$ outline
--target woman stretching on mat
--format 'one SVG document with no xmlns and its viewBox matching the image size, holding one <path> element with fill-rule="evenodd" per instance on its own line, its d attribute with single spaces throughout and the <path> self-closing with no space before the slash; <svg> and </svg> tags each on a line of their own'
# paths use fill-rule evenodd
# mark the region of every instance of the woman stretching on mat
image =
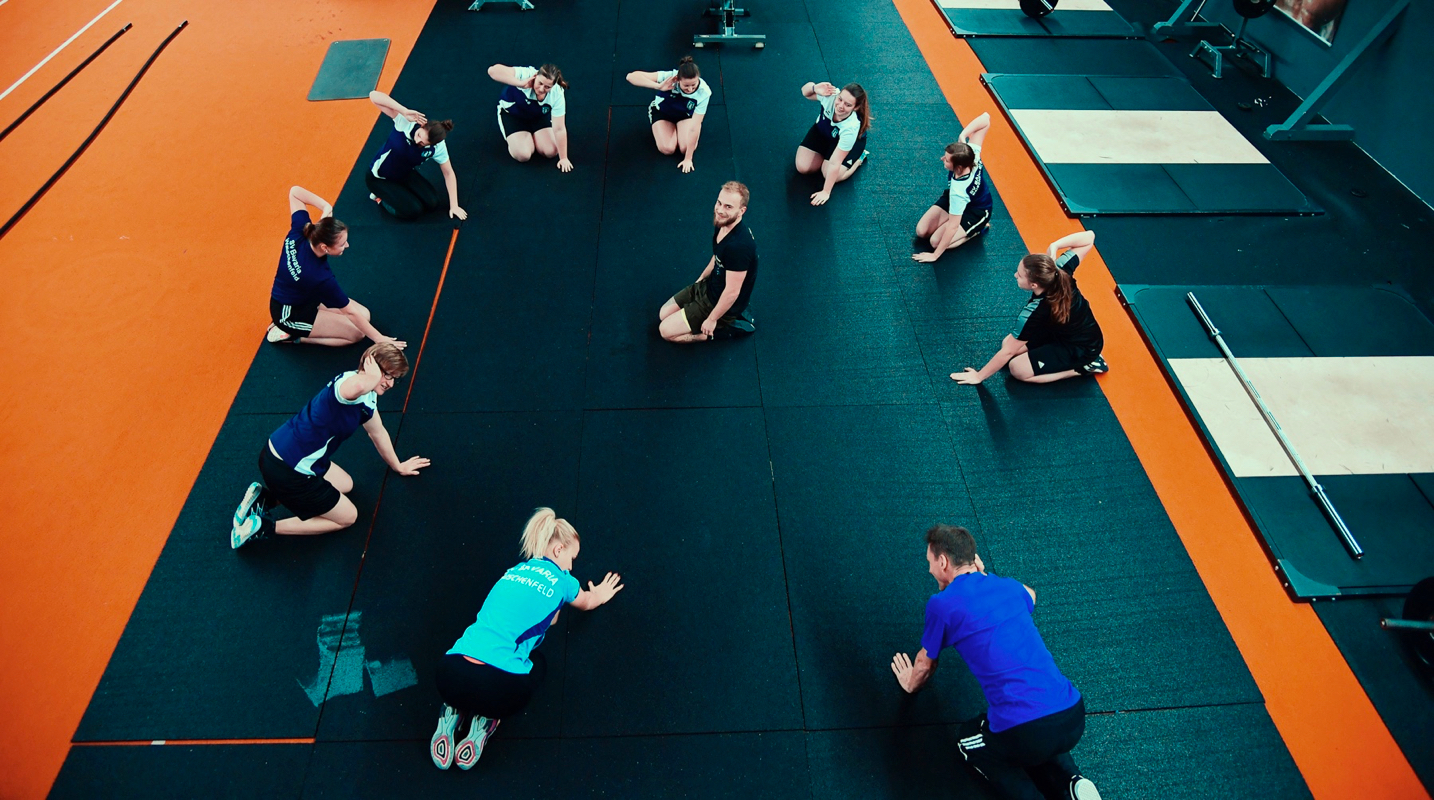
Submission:
<svg viewBox="0 0 1434 800">
<path fill-rule="evenodd" d="M 394 127 L 365 177 L 371 200 L 379 203 L 381 208 L 401 219 L 413 219 L 425 212 L 437 209 L 442 201 L 436 188 L 415 169 L 430 158 L 438 164 L 445 183 L 450 218 L 466 219 L 466 211 L 458 205 L 457 182 L 444 139 L 453 126 L 452 120 L 429 121 L 424 114 L 404 107 L 385 93 L 374 91 L 368 97 L 387 116 L 393 119 Z"/>
<path fill-rule="evenodd" d="M 1028 255 L 1020 261 L 1015 276 L 1018 286 L 1033 293 L 1018 317 L 1015 331 L 1004 339 L 1000 349 L 979 371 L 967 366 L 963 372 L 950 374 L 960 384 L 977 385 L 1009 364 L 1011 375 L 1025 382 L 1046 383 L 1078 376 L 1104 373 L 1109 369 L 1102 356 L 1103 336 L 1088 303 L 1077 288 L 1073 273 L 1080 261 L 1092 248 L 1095 236 L 1092 231 L 1081 231 L 1053 242 L 1046 253 Z"/>
<path fill-rule="evenodd" d="M 796 151 L 795 164 L 798 174 L 811 174 L 821 172 L 825 180 L 821 190 L 811 195 L 811 204 L 815 206 L 826 203 L 835 184 L 848 179 L 864 162 L 870 153 L 866 149 L 868 128 L 871 116 L 867 94 L 859 84 L 851 83 L 839 90 L 830 82 L 808 83 L 802 86 L 802 95 L 821 104 L 821 112 Z"/>
<path fill-rule="evenodd" d="M 327 262 L 327 257 L 340 255 L 349 247 L 347 226 L 332 216 L 332 207 L 326 200 L 299 186 L 290 188 L 291 229 L 285 239 L 271 293 L 271 321 L 265 339 L 274 344 L 302 342 L 330 346 L 346 346 L 368 338 L 377 343 L 392 343 L 401 349 L 406 343 L 381 334 L 371 323 L 368 309 L 344 293 Z M 321 208 L 321 216 L 317 224 L 311 221 L 306 204 Z"/>
<path fill-rule="evenodd" d="M 684 174 L 694 171 L 692 160 L 700 135 L 703 121 L 712 93 L 691 56 L 684 56 L 675 70 L 648 72 L 635 71 L 627 74 L 627 81 L 637 87 L 657 90 L 657 95 L 648 107 L 648 116 L 657 148 L 663 155 L 670 155 L 680 151 L 683 157 L 679 165 Z"/>
<path fill-rule="evenodd" d="M 444 702 L 429 752 L 436 766 L 445 770 L 455 763 L 464 770 L 473 767 L 500 721 L 522 711 L 544 678 L 546 667 L 544 656 L 534 651 L 565 605 L 587 611 L 607 603 L 623 586 L 619 575 L 609 572 L 599 585 L 589 582 L 586 590 L 569 572 L 580 551 L 579 535 L 568 521 L 557 518 L 552 508 L 538 508 L 526 525 L 520 541 L 524 561 L 506 571 L 489 592 L 475 620 L 441 660 L 436 671 L 437 688 Z M 455 738 L 466 725 L 466 733 L 455 743 Z"/>
<path fill-rule="evenodd" d="M 429 459 L 416 456 L 400 462 L 376 406 L 378 397 L 391 388 L 410 368 L 405 356 L 394 344 L 371 345 L 360 358 L 360 369 L 338 375 L 299 412 L 272 433 L 259 455 L 259 470 L 265 484 L 251 483 L 234 515 L 230 547 L 237 549 L 250 541 L 272 535 L 317 535 L 353 526 L 359 512 L 347 495 L 355 488 L 352 476 L 330 461 L 335 450 L 361 426 L 387 466 L 400 475 L 411 476 L 430 464 Z M 281 505 L 297 516 L 278 520 L 273 512 Z"/>
<path fill-rule="evenodd" d="M 535 152 L 547 158 L 558 157 L 558 169 L 566 173 L 574 168 L 568 157 L 568 134 L 566 128 L 565 81 L 560 70 L 554 64 L 545 64 L 536 69 L 530 66 L 514 67 L 495 63 L 487 72 L 493 80 L 507 85 L 500 95 L 497 108 L 498 123 L 511 157 L 520 162 L 528 162 Z"/>
<path fill-rule="evenodd" d="M 923 263 L 935 262 L 945 251 L 959 246 L 988 230 L 993 202 L 985 179 L 981 156 L 982 143 L 990 125 L 989 114 L 983 113 L 963 129 L 956 142 L 947 146 L 941 160 L 948 171 L 947 188 L 917 224 L 916 235 L 919 239 L 928 240 L 933 251 L 929 253 L 915 253 L 912 260 Z"/>
</svg>

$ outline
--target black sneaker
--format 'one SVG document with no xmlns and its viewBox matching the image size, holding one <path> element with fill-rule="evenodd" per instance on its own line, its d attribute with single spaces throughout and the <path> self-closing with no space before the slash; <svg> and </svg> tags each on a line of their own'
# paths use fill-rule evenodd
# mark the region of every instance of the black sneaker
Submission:
<svg viewBox="0 0 1434 800">
<path fill-rule="evenodd" d="M 1094 360 L 1086 364 L 1076 367 L 1076 372 L 1086 375 L 1094 375 L 1108 372 L 1109 368 L 1107 363 L 1102 356 L 1097 356 Z"/>
</svg>

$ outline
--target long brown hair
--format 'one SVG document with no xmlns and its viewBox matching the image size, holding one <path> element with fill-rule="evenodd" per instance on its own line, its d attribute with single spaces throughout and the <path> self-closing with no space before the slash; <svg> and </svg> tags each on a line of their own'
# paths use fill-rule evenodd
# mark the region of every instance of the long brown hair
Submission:
<svg viewBox="0 0 1434 800">
<path fill-rule="evenodd" d="M 1068 322 L 1075 292 L 1069 273 L 1057 266 L 1055 260 L 1045 253 L 1035 253 L 1024 256 L 1019 265 L 1025 269 L 1028 281 L 1042 288 L 1044 296 L 1050 304 L 1052 318 L 1058 325 Z"/>
<path fill-rule="evenodd" d="M 558 86 L 564 89 L 568 88 L 568 84 L 563 77 L 561 70 L 554 64 L 548 63 L 541 66 L 538 70 L 538 74 L 552 81 Z"/>
<path fill-rule="evenodd" d="M 349 226 L 333 217 L 324 217 L 317 223 L 310 222 L 305 224 L 303 234 L 310 244 L 316 247 L 321 245 L 332 247 L 338 243 L 340 236 Z"/>
<path fill-rule="evenodd" d="M 954 142 L 947 145 L 945 149 L 945 153 L 952 157 L 952 162 L 954 166 L 962 168 L 973 169 L 975 164 L 975 152 L 969 144 L 962 142 Z"/>
<path fill-rule="evenodd" d="M 856 83 L 850 83 L 843 87 L 842 91 L 846 91 L 852 94 L 856 102 L 854 111 L 859 117 L 861 124 L 859 136 L 866 135 L 871 118 L 869 102 L 867 94 L 861 85 Z"/>
</svg>

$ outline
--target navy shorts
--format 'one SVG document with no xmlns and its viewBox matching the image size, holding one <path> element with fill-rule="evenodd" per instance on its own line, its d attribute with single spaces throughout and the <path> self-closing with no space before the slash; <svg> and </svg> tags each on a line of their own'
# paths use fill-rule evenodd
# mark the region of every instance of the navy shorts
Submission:
<svg viewBox="0 0 1434 800">
<path fill-rule="evenodd" d="M 500 107 L 498 111 L 498 122 L 502 135 L 505 139 L 515 133 L 520 132 L 526 132 L 533 134 L 547 128 L 551 128 L 551 120 L 545 117 L 534 118 L 511 115 L 507 110 Z"/>
<path fill-rule="evenodd" d="M 802 141 L 800 146 L 816 152 L 825 160 L 830 158 L 837 148 L 838 138 L 823 135 L 819 127 L 814 123 Z M 843 167 L 851 168 L 867 148 L 867 137 L 863 134 L 857 140 L 842 162 Z"/>
</svg>

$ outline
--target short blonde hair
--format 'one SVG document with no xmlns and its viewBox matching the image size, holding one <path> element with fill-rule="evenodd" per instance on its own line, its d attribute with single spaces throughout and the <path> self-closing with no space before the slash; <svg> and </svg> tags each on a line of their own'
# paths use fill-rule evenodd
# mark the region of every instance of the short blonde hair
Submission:
<svg viewBox="0 0 1434 800">
<path fill-rule="evenodd" d="M 747 208 L 750 198 L 750 191 L 746 185 L 737 181 L 728 181 L 721 187 L 721 191 L 737 193 L 741 199 L 741 208 Z"/>
</svg>

